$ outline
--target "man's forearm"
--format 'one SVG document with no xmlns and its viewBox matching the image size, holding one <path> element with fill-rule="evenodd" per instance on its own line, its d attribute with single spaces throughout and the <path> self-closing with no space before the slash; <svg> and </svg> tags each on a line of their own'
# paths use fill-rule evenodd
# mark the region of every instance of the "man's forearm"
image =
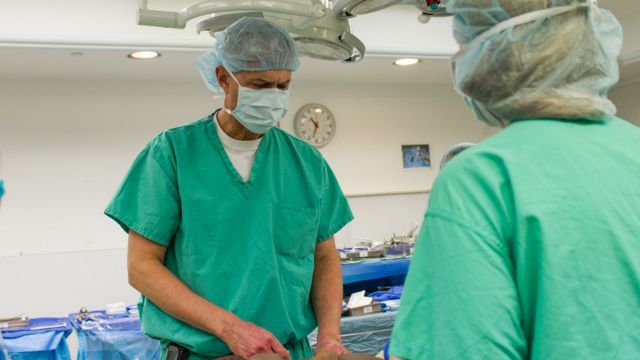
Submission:
<svg viewBox="0 0 640 360">
<path fill-rule="evenodd" d="M 335 251 L 335 244 L 331 248 L 321 251 L 317 251 L 316 255 L 311 296 L 314 309 L 318 323 L 318 340 L 327 339 L 340 340 L 340 323 L 342 308 L 342 298 L 343 294 L 342 285 L 342 277 L 339 257 Z M 333 243 L 333 239 L 329 240 Z"/>
<path fill-rule="evenodd" d="M 224 337 L 224 331 L 236 316 L 202 298 L 190 289 L 161 263 L 154 260 L 147 260 L 137 264 L 129 269 L 130 284 L 166 313 L 201 330 L 212 334 L 220 338 Z"/>
</svg>

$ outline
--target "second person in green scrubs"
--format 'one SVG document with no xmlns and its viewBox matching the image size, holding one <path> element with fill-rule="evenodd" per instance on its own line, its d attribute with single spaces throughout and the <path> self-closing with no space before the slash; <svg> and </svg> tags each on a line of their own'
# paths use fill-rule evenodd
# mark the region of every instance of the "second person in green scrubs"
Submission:
<svg viewBox="0 0 640 360">
<path fill-rule="evenodd" d="M 593 1 L 519 0 L 498 1 L 450 0 L 446 9 L 454 14 L 454 35 L 464 49 L 453 58 L 455 84 L 483 121 L 493 125 L 509 125 L 498 134 L 466 151 L 450 162 L 436 180 L 406 283 L 392 337 L 390 353 L 404 360 L 451 360 L 565 360 L 640 359 L 640 128 L 615 116 L 616 108 L 606 95 L 618 79 L 618 57 L 622 43 L 622 29 L 611 12 L 598 8 Z"/>
</svg>

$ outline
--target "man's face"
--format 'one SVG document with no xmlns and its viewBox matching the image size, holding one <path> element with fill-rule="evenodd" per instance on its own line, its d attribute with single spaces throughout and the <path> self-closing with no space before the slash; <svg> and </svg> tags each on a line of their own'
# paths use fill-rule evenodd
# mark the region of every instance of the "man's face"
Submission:
<svg viewBox="0 0 640 360">
<path fill-rule="evenodd" d="M 292 72 L 289 70 L 269 70 L 265 71 L 242 71 L 234 74 L 242 86 L 258 90 L 265 89 L 275 89 L 288 90 L 291 82 Z M 225 107 L 231 110 L 235 109 L 237 104 L 239 86 L 223 67 L 216 68 L 216 73 L 219 83 L 223 89 L 225 94 Z"/>
</svg>

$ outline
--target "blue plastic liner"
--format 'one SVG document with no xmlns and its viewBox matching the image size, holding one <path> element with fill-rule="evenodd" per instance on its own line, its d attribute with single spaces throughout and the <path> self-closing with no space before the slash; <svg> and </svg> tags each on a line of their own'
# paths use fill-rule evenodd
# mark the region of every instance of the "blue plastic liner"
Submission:
<svg viewBox="0 0 640 360">
<path fill-rule="evenodd" d="M 343 285 L 344 294 L 348 295 L 362 290 L 375 291 L 380 287 L 403 285 L 410 265 L 411 258 L 399 258 L 397 259 L 388 259 L 370 260 L 353 263 L 342 263 Z"/>
<path fill-rule="evenodd" d="M 87 314 L 85 319 L 77 314 L 69 314 L 69 319 L 78 336 L 79 346 L 77 360 L 153 360 L 160 359 L 161 353 L 161 347 L 160 342 L 145 335 L 141 330 L 140 321 L 134 307 L 129 307 L 130 313 L 114 316 L 108 315 L 103 311 L 94 311 Z"/>
<path fill-rule="evenodd" d="M 2 330 L 2 336 L 7 347 L 12 360 L 71 360 L 66 338 L 71 334 L 72 330 L 66 318 L 38 318 L 29 320 L 29 327 L 14 329 L 6 329 Z M 4 355 L 0 350 L 0 360 L 6 360 Z"/>
<path fill-rule="evenodd" d="M 355 353 L 366 353 L 374 356 L 383 351 L 385 345 L 390 339 L 397 312 L 387 312 L 378 314 L 354 317 L 346 317 L 341 319 L 341 339 L 342 343 L 346 348 Z M 317 342 L 317 329 L 307 337 L 314 349 Z"/>
</svg>

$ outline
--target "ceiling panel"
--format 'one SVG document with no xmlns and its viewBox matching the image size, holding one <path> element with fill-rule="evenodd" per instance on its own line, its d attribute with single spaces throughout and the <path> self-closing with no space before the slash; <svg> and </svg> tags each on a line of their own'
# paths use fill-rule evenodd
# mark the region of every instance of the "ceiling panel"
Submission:
<svg viewBox="0 0 640 360">
<path fill-rule="evenodd" d="M 40 79 L 63 80 L 104 79 L 130 81 L 155 81 L 188 82 L 201 81 L 195 66 L 199 53 L 182 51 L 166 52 L 158 59 L 150 60 L 134 60 L 127 58 L 127 51 L 115 50 L 81 50 L 82 55 L 71 55 L 78 50 L 67 49 L 0 48 L 0 79 Z M 345 64 L 304 58 L 300 69 L 296 76 L 299 81 L 347 83 L 423 83 L 446 84 L 451 82 L 449 60 L 424 60 L 414 67 L 400 67 L 393 65 L 393 58 L 376 58 L 370 57 L 359 63 Z"/>
</svg>

